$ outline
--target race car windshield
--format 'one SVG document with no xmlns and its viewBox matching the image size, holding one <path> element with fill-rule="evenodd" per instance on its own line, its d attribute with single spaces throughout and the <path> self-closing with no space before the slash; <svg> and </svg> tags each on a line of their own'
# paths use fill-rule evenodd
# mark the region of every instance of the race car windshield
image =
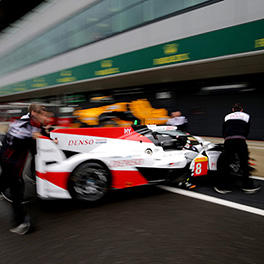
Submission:
<svg viewBox="0 0 264 264">
<path fill-rule="evenodd" d="M 160 146 L 165 150 L 163 151 L 174 150 L 181 150 L 184 146 L 186 144 L 187 138 L 185 137 L 181 137 L 177 138 L 174 136 L 169 135 L 164 133 L 160 133 L 155 131 L 150 131 L 144 135 L 146 137 L 152 141 L 156 146 Z"/>
<path fill-rule="evenodd" d="M 188 136 L 188 134 L 182 131 L 178 130 L 168 130 L 170 131 L 165 131 L 157 132 L 160 134 L 169 135 L 174 137 L 183 136 Z"/>
<path fill-rule="evenodd" d="M 177 140 L 182 143 L 180 144 L 188 143 L 194 145 L 198 145 L 200 144 L 198 140 L 194 137 L 188 133 L 182 132 L 184 131 L 176 130 L 171 130 L 169 131 L 165 131 L 160 133 L 160 134 L 167 135 L 171 136 L 173 140 Z"/>
</svg>

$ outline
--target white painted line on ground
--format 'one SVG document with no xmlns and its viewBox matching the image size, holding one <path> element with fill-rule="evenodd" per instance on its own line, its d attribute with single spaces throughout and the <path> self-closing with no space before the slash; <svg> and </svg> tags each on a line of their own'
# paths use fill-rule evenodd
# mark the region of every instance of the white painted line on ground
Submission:
<svg viewBox="0 0 264 264">
<path fill-rule="evenodd" d="M 264 180 L 264 177 L 256 176 L 251 176 L 249 177 L 255 179 L 260 180 Z"/>
<path fill-rule="evenodd" d="M 253 207 L 248 206 L 233 202 L 218 198 L 207 195 L 202 194 L 177 188 L 173 187 L 166 186 L 160 185 L 159 187 L 162 189 L 175 193 L 193 198 L 198 199 L 217 204 L 228 207 L 247 212 L 255 214 L 262 216 L 264 216 L 264 210 L 263 210 Z"/>
</svg>

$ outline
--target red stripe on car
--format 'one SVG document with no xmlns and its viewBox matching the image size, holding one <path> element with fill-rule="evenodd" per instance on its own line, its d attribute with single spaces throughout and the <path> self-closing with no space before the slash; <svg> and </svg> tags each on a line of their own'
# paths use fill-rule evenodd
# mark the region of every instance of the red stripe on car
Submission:
<svg viewBox="0 0 264 264">
<path fill-rule="evenodd" d="M 67 190 L 67 185 L 68 179 L 70 172 L 50 172 L 42 173 L 37 171 L 36 173 L 37 177 L 41 178 L 42 179 L 46 180 L 57 186 L 66 190 Z"/>
<path fill-rule="evenodd" d="M 148 181 L 142 176 L 140 172 L 136 171 L 128 171 L 112 170 L 113 179 L 112 180 L 112 188 L 121 189 L 135 186 L 144 185 L 148 183 Z"/>
<path fill-rule="evenodd" d="M 90 128 L 60 129 L 56 129 L 52 131 L 52 133 L 63 134 L 80 135 L 87 136 L 91 136 L 107 138 L 120 139 L 135 141 L 139 141 L 143 142 L 152 143 L 152 141 L 146 137 L 134 131 L 135 130 L 131 127 L 102 127 L 98 128 Z"/>
</svg>

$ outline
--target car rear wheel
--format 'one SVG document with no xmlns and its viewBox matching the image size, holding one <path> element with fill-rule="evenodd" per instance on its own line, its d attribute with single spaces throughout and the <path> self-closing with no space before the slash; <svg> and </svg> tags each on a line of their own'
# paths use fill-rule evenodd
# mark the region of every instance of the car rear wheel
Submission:
<svg viewBox="0 0 264 264">
<path fill-rule="evenodd" d="M 96 202 L 101 200 L 105 197 L 109 190 L 110 184 L 110 177 L 109 173 L 105 167 L 98 163 L 94 162 L 87 162 L 78 166 L 73 172 L 69 180 L 69 191 L 71 195 L 74 199 L 80 200 L 88 202 Z"/>
</svg>

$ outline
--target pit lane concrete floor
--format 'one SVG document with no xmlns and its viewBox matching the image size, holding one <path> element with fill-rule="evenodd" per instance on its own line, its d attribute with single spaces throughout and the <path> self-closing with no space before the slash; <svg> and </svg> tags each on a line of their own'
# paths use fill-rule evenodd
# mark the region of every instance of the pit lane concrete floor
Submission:
<svg viewBox="0 0 264 264">
<path fill-rule="evenodd" d="M 264 240 L 263 231 L 264 217 L 239 210 L 168 192 L 153 186 L 125 190 L 112 193 L 103 204 L 91 207 L 77 204 L 70 200 L 66 201 L 44 201 L 34 200 L 27 206 L 35 224 L 35 232 L 24 236 L 19 236 L 8 232 L 10 211 L 9 204 L 5 201 L 0 201 L 0 235 L 0 263 L 54 264 L 61 263 L 69 264 L 104 263 L 143 263 L 163 263 L 226 264 L 263 263 L 264 257 Z M 261 198 L 263 202 L 263 190 Z"/>
<path fill-rule="evenodd" d="M 264 216 L 232 208 L 202 200 L 163 190 L 156 187 L 144 187 L 115 192 L 110 195 L 105 203 L 92 207 L 85 206 L 69 201 L 42 201 L 35 199 L 27 206 L 35 226 L 35 232 L 24 236 L 19 236 L 9 232 L 10 206 L 6 201 L 0 201 L 0 264 L 11 263 L 45 264 L 62 263 L 68 264 L 105 263 L 143 263 L 178 263 L 241 264 L 251 263 L 260 264 L 264 263 L 264 239 L 263 232 Z M 214 192 L 210 185 L 200 185 L 192 193 L 204 194 L 210 197 L 219 198 L 224 201 L 229 201 L 261 210 L 264 210 L 264 181 L 257 180 L 262 186 L 261 191 L 253 195 L 246 195 L 238 190 L 226 195 L 221 195 Z M 260 142 L 249 142 L 249 149 L 256 158 L 258 168 L 254 175 L 264 176 L 263 150 L 264 144 Z M 210 139 L 221 143 L 221 139 Z"/>
</svg>

